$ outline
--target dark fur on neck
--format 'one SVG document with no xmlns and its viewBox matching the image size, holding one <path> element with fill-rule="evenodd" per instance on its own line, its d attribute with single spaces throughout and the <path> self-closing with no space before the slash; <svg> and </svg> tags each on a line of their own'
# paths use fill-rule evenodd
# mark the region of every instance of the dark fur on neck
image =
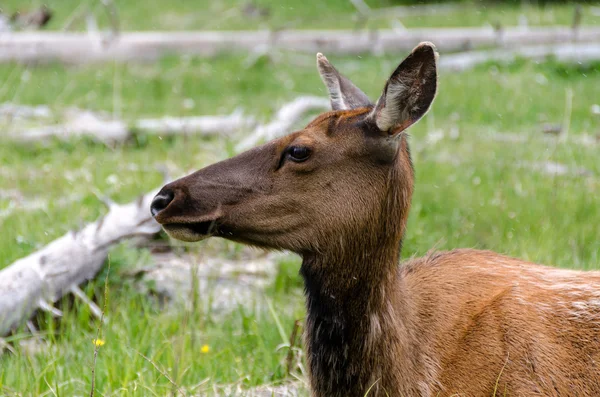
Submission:
<svg viewBox="0 0 600 397">
<path fill-rule="evenodd" d="M 388 191 L 382 204 L 382 215 L 369 230 L 359 230 L 356 235 L 341 236 L 345 239 L 331 245 L 329 252 L 316 254 L 308 253 L 303 255 L 301 274 L 304 278 L 307 307 L 306 331 L 305 335 L 312 386 L 316 396 L 363 396 L 371 388 L 370 395 L 379 390 L 385 395 L 386 386 L 396 384 L 395 380 L 386 378 L 386 374 L 395 373 L 388 359 L 404 350 L 397 336 L 403 327 L 398 325 L 399 317 L 395 311 L 405 306 L 402 295 L 397 293 L 400 286 L 399 256 L 412 190 L 412 175 L 400 175 L 398 170 L 408 169 L 398 163 L 411 160 L 406 142 L 403 137 L 396 164 L 391 168 L 388 181 Z"/>
<path fill-rule="evenodd" d="M 348 288 L 331 290 L 324 288 L 319 276 L 312 273 L 315 263 L 309 263 L 306 258 L 300 271 L 305 281 L 305 288 L 307 299 L 306 341 L 313 388 L 319 396 L 364 396 L 365 392 L 376 382 L 380 382 L 382 362 L 378 362 L 381 358 L 379 353 L 386 343 L 381 332 L 372 331 L 372 316 L 391 302 L 385 302 L 381 292 L 382 285 L 372 289 L 360 282 L 355 283 Z M 377 333 L 377 339 L 369 341 L 369 333 Z"/>
</svg>

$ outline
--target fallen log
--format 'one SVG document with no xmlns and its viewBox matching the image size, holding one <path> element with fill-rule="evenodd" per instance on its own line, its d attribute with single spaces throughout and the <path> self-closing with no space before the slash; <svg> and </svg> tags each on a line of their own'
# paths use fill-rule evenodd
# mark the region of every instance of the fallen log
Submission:
<svg viewBox="0 0 600 397">
<path fill-rule="evenodd" d="M 24 323 L 36 309 L 48 310 L 59 317 L 61 312 L 53 308 L 52 304 L 69 292 L 76 292 L 79 296 L 78 286 L 88 280 L 94 278 L 103 265 L 110 249 L 116 244 L 126 239 L 150 237 L 160 231 L 160 227 L 152 218 L 148 208 L 156 190 L 129 204 L 121 205 L 110 203 L 108 214 L 78 231 L 69 232 L 38 251 L 17 261 L 0 271 L 0 335 L 4 335 L 12 329 Z M 92 311 L 98 314 L 98 309 L 92 306 Z"/>
<path fill-rule="evenodd" d="M 124 61 L 153 61 L 169 53 L 204 56 L 212 56 L 225 52 L 247 52 L 266 47 L 270 48 L 313 53 L 320 52 L 335 55 L 370 53 L 396 53 L 410 50 L 421 41 L 433 41 L 441 52 L 462 51 L 466 49 L 519 46 L 525 43 L 529 45 L 556 44 L 574 42 L 600 42 L 600 27 L 581 27 L 557 26 L 552 27 L 512 27 L 499 30 L 489 27 L 428 29 L 384 30 L 373 31 L 331 30 L 235 31 L 141 32 L 120 32 L 118 36 L 90 35 L 86 33 L 62 32 L 30 32 L 4 33 L 0 35 L 0 62 L 43 62 L 58 61 L 75 64 L 113 60 Z"/>
<path fill-rule="evenodd" d="M 78 137 L 91 137 L 99 141 L 106 143 L 111 143 L 125 141 L 130 135 L 129 127 L 122 120 L 111 120 L 103 117 L 91 111 L 85 110 L 69 110 L 67 120 L 64 124 L 53 124 L 21 130 L 17 123 L 11 123 L 8 128 L 7 138 L 18 141 L 25 142 L 43 141 L 51 139 L 67 140 Z"/>
<path fill-rule="evenodd" d="M 560 62 L 584 63 L 600 59 L 600 44 L 596 43 L 575 43 L 573 44 L 552 45 L 544 46 L 524 46 L 510 49 L 483 51 L 472 51 L 446 55 L 439 60 L 439 68 L 443 70 L 458 71 L 465 71 L 487 62 L 511 62 L 518 58 L 541 60 L 551 56 Z"/>
<path fill-rule="evenodd" d="M 247 127 L 252 127 L 256 124 L 254 119 L 243 115 L 241 111 L 235 111 L 231 114 L 226 116 L 207 116 L 185 117 L 166 117 L 155 119 L 143 119 L 137 120 L 134 124 L 135 130 L 149 134 L 162 135 L 173 135 L 182 134 L 186 135 L 193 134 L 219 134 L 228 135 L 241 129 Z"/>
<path fill-rule="evenodd" d="M 124 240 L 136 237 L 146 238 L 160 231 L 160 227 L 150 215 L 149 207 L 152 199 L 158 191 L 153 191 L 142 196 L 134 202 L 124 205 L 107 202 L 109 210 L 105 216 L 75 232 L 70 232 L 30 255 L 17 261 L 0 271 L 0 336 L 4 335 L 27 320 L 37 308 L 48 311 L 60 317 L 60 312 L 51 305 L 67 293 L 73 293 L 91 307 L 93 313 L 98 314 L 99 310 L 91 301 L 83 299 L 84 295 L 77 287 L 87 280 L 94 278 L 103 265 L 111 247 Z M 309 97 L 300 97 L 281 108 L 271 122 L 257 127 L 246 143 L 267 139 L 290 132 L 289 128 L 310 109 L 329 107 L 329 102 L 323 98 Z M 165 129 L 173 129 L 173 124 L 167 123 Z"/>
<path fill-rule="evenodd" d="M 248 138 L 251 146 L 262 138 L 270 139 L 285 132 L 290 127 L 309 110 L 326 108 L 329 102 L 323 98 L 308 96 L 301 96 L 286 104 L 277 112 L 274 120 L 266 125 L 257 124 L 255 118 L 243 115 L 241 111 L 234 111 L 231 115 L 219 116 L 173 117 L 139 119 L 128 125 L 125 121 L 112 119 L 107 116 L 86 110 L 71 110 L 67 112 L 66 123 L 23 129 L 16 122 L 9 125 L 6 137 L 12 140 L 24 142 L 41 141 L 52 139 L 66 140 L 79 137 L 89 137 L 104 143 L 111 144 L 125 141 L 135 133 L 144 133 L 164 136 L 180 134 L 185 135 L 211 135 L 215 134 L 227 136 L 245 129 L 254 129 L 254 133 Z M 32 114 L 36 108 L 29 109 L 20 105 L 19 112 L 23 114 Z"/>
<path fill-rule="evenodd" d="M 245 127 L 252 127 L 256 124 L 253 118 L 244 116 L 239 110 L 230 115 L 220 116 L 172 117 L 140 119 L 133 122 L 131 126 L 121 120 L 116 120 L 88 110 L 72 110 L 68 112 L 66 123 L 61 124 L 45 125 L 40 127 L 23 129 L 13 123 L 8 129 L 7 137 L 12 140 L 27 142 L 55 139 L 66 140 L 79 137 L 89 137 L 102 142 L 111 144 L 125 141 L 135 132 L 140 132 L 165 136 L 178 134 L 193 135 L 229 134 Z"/>
<path fill-rule="evenodd" d="M 319 97 L 303 96 L 282 106 L 270 123 L 263 125 L 258 125 L 250 135 L 235 146 L 238 152 L 249 149 L 261 141 L 267 141 L 291 132 L 289 129 L 307 112 L 311 110 L 321 109 L 325 109 L 329 108 L 329 100 Z"/>
</svg>

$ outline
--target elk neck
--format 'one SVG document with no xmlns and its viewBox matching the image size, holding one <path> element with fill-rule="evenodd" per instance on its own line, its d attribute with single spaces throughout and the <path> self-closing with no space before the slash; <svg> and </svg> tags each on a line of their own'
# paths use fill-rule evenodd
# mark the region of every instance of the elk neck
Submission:
<svg viewBox="0 0 600 397">
<path fill-rule="evenodd" d="M 404 349 L 396 343 L 399 339 L 394 337 L 390 340 L 388 335 L 397 335 L 404 327 L 396 322 L 403 317 L 403 307 L 408 312 L 410 306 L 403 295 L 399 260 L 404 232 L 412 194 L 413 174 L 406 138 L 403 137 L 394 166 L 390 167 L 386 185 L 381 192 L 383 210 L 377 216 L 367 230 L 357 231 L 357 234 L 343 235 L 322 253 L 304 253 L 301 272 L 304 279 L 307 305 L 306 338 L 309 361 L 314 387 L 322 393 L 316 395 L 343 396 L 363 395 L 370 382 L 375 382 L 385 371 L 378 370 L 389 366 L 381 354 L 389 356 L 392 350 Z"/>
</svg>

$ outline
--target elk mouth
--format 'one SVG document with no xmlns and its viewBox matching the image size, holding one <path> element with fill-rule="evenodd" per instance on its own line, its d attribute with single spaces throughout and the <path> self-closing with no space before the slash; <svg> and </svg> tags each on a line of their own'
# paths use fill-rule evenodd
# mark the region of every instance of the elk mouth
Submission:
<svg viewBox="0 0 600 397">
<path fill-rule="evenodd" d="M 190 223 L 172 223 L 162 224 L 163 229 L 167 232 L 168 235 L 176 239 L 189 242 L 194 242 L 202 240 L 215 235 L 218 233 L 218 225 L 217 220 L 211 220 L 207 221 Z"/>
</svg>

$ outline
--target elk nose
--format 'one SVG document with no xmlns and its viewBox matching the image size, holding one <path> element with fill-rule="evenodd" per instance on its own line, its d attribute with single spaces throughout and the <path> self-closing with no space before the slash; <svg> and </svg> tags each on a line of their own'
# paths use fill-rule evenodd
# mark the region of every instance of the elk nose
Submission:
<svg viewBox="0 0 600 397">
<path fill-rule="evenodd" d="M 155 217 L 170 204 L 174 197 L 174 194 L 172 190 L 167 190 L 163 189 L 155 196 L 151 204 L 150 208 L 152 216 Z"/>
</svg>

